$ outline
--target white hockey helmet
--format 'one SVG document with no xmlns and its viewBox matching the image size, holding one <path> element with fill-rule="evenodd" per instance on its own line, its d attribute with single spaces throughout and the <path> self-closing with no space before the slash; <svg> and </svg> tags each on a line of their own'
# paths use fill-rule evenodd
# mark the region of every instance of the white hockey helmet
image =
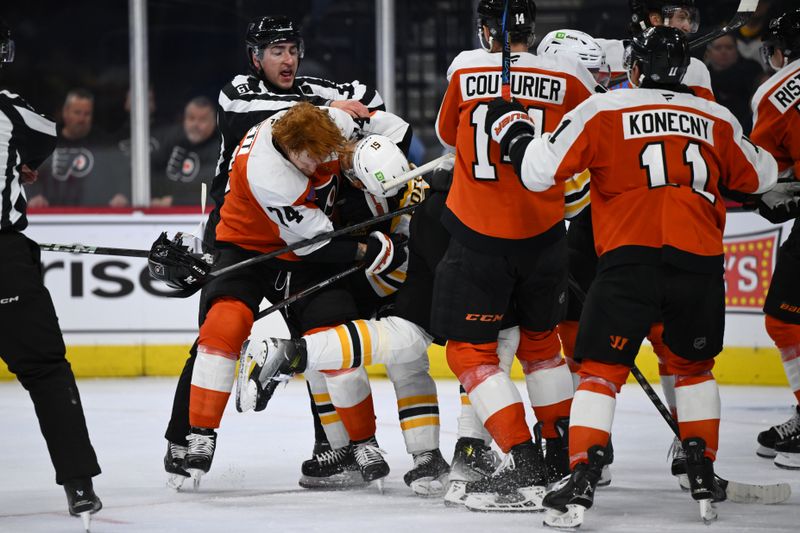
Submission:
<svg viewBox="0 0 800 533">
<path fill-rule="evenodd" d="M 610 68 L 606 60 L 606 55 L 604 49 L 589 35 L 581 31 L 569 29 L 561 29 L 549 32 L 539 44 L 537 50 L 537 55 L 548 55 L 567 54 L 575 58 L 588 69 L 590 70 L 599 84 L 607 86 L 610 75 Z"/>
<path fill-rule="evenodd" d="M 385 192 L 382 187 L 383 182 L 404 174 L 410 170 L 410 166 L 404 154 L 390 138 L 382 135 L 372 134 L 360 140 L 356 145 L 353 156 L 353 171 L 344 173 L 352 181 L 356 180 L 370 193 L 379 197 L 387 197 L 394 196 L 397 192 L 398 188 Z"/>
</svg>

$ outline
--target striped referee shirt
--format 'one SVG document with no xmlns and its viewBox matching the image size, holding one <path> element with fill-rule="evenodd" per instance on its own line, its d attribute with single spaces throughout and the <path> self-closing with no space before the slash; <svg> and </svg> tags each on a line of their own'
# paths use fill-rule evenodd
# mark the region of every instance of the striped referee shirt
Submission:
<svg viewBox="0 0 800 533">
<path fill-rule="evenodd" d="M 385 110 L 384 102 L 378 92 L 356 81 L 350 83 L 338 84 L 325 79 L 310 77 L 297 77 L 293 89 L 283 92 L 252 75 L 238 75 L 220 91 L 219 97 L 218 126 L 222 138 L 216 174 L 211 186 L 211 196 L 218 208 L 222 205 L 228 180 L 228 170 L 233 151 L 249 129 L 278 112 L 304 101 L 320 106 L 339 100 L 358 100 L 371 111 Z"/>
<path fill-rule="evenodd" d="M 0 173 L 0 231 L 21 231 L 27 227 L 26 209 L 27 202 L 21 181 L 20 170 L 23 164 L 35 170 L 50 156 L 56 146 L 56 127 L 54 122 L 38 114 L 20 96 L 4 90 L 0 94 Z"/>
</svg>

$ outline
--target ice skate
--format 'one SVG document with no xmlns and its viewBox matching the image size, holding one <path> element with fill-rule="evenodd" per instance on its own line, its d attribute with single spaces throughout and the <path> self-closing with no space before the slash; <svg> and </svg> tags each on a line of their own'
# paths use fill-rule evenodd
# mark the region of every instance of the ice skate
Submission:
<svg viewBox="0 0 800 533">
<path fill-rule="evenodd" d="M 261 411 L 265 409 L 278 384 L 289 379 L 294 375 L 305 370 L 307 359 L 304 340 L 270 338 L 261 342 L 245 341 L 241 351 L 239 371 L 236 389 L 236 407 L 238 412 L 245 412 L 250 410 Z"/>
<path fill-rule="evenodd" d="M 705 523 L 709 523 L 717 519 L 717 514 L 714 502 L 725 500 L 724 490 L 717 484 L 711 459 L 705 456 L 706 442 L 701 438 L 693 437 L 685 439 L 682 443 L 686 456 L 686 471 L 690 486 L 690 492 L 694 500 L 698 501 L 699 505 L 701 518 Z"/>
<path fill-rule="evenodd" d="M 438 448 L 433 450 L 417 453 L 413 455 L 414 467 L 404 475 L 404 481 L 412 490 L 417 495 L 429 497 L 437 497 L 443 495 L 447 481 L 448 475 L 450 471 L 450 467 L 443 457 Z"/>
<path fill-rule="evenodd" d="M 568 439 L 569 425 L 569 418 L 563 418 L 556 421 L 556 426 L 559 436 L 554 438 L 544 439 L 545 445 L 545 465 L 547 472 L 547 478 L 548 484 L 555 483 L 570 474 L 569 465 Z M 534 432 L 537 442 L 541 441 L 541 435 L 542 423 L 538 421 L 534 428 Z"/>
<path fill-rule="evenodd" d="M 380 492 L 383 492 L 383 479 L 389 474 L 390 470 L 389 466 L 383 456 L 386 452 L 379 448 L 378 444 L 374 436 L 366 440 L 352 443 L 354 455 L 364 481 L 369 483 L 375 481 Z"/>
<path fill-rule="evenodd" d="M 183 483 L 190 477 L 189 473 L 183 467 L 184 460 L 188 447 L 168 442 L 167 450 L 164 459 L 164 467 L 168 475 L 167 486 L 177 491 L 181 488 Z"/>
<path fill-rule="evenodd" d="M 687 474 L 686 467 L 686 454 L 680 440 L 676 437 L 675 437 L 670 447 L 668 454 L 671 458 L 671 474 L 676 477 L 680 487 L 683 490 L 690 490 L 690 485 Z"/>
<path fill-rule="evenodd" d="M 775 447 L 778 442 L 789 438 L 794 435 L 800 435 L 800 405 L 797 405 L 796 411 L 790 419 L 783 423 L 773 426 L 766 430 L 759 433 L 757 437 L 757 441 L 759 445 L 756 452 L 758 456 L 766 458 L 774 458 L 777 454 Z"/>
<path fill-rule="evenodd" d="M 543 510 L 541 503 L 547 483 L 547 476 L 541 447 L 529 441 L 514 446 L 498 470 L 490 477 L 467 483 L 465 506 L 472 511 L 487 512 L 535 512 Z"/>
<path fill-rule="evenodd" d="M 213 429 L 199 428 L 193 427 L 187 438 L 189 445 L 184 460 L 183 467 L 193 480 L 193 486 L 194 490 L 198 490 L 200 483 L 201 477 L 210 470 L 214 455 L 217 435 Z"/>
<path fill-rule="evenodd" d="M 63 486 L 68 500 L 68 509 L 71 516 L 80 517 L 86 532 L 90 532 L 91 515 L 102 509 L 102 503 L 93 490 L 93 484 L 91 478 L 80 478 L 71 480 L 64 482 Z"/>
<path fill-rule="evenodd" d="M 500 459 L 495 451 L 494 451 L 480 439 L 465 437 L 460 437 L 456 444 L 446 491 L 444 497 L 445 505 L 463 505 L 466 499 L 466 485 L 468 481 L 475 481 L 490 477 L 500 464 Z"/>
<path fill-rule="evenodd" d="M 595 490 L 600 479 L 603 466 L 607 463 L 607 448 L 597 445 L 590 447 L 587 453 L 588 462 L 577 464 L 569 477 L 565 478 L 546 494 L 542 503 L 547 510 L 543 522 L 545 526 L 564 529 L 572 529 L 580 526 L 583 522 L 585 510 L 592 508 Z"/>
<path fill-rule="evenodd" d="M 612 439 L 610 435 L 605 452 L 605 463 L 602 468 L 600 479 L 597 483 L 597 487 L 605 487 L 611 485 L 612 477 L 610 467 L 614 459 L 614 453 Z"/>
<path fill-rule="evenodd" d="M 789 437 L 776 443 L 775 448 L 776 455 L 774 459 L 774 464 L 780 468 L 792 470 L 800 470 L 800 433 L 796 433 Z"/>
<path fill-rule="evenodd" d="M 298 483 L 301 487 L 309 489 L 345 489 L 361 487 L 366 485 L 354 456 L 352 446 L 348 445 L 333 451 L 328 443 L 316 443 L 312 458 L 303 462 L 301 469 L 302 475 Z"/>
</svg>

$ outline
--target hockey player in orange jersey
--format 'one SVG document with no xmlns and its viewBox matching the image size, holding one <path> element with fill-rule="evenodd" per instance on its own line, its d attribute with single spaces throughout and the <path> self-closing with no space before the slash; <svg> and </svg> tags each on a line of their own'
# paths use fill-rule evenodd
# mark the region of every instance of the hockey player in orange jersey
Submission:
<svg viewBox="0 0 800 533">
<path fill-rule="evenodd" d="M 753 98 L 754 127 L 750 138 L 775 156 L 782 179 L 779 187 L 799 189 L 800 163 L 800 60 L 800 8 L 786 13 L 771 22 L 764 38 L 764 59 L 777 72 L 759 88 Z M 764 307 L 767 331 L 779 350 L 790 387 L 800 404 L 800 310 L 800 228 L 798 200 L 771 208 L 762 204 L 760 211 L 775 223 L 795 219 L 791 233 L 780 249 L 775 270 Z M 800 406 L 796 405 L 796 413 L 787 421 L 767 429 L 758 435 L 758 456 L 773 457 L 776 466 L 791 469 L 800 469 Z"/>
<path fill-rule="evenodd" d="M 778 171 L 774 158 L 744 137 L 740 124 L 727 109 L 694 95 L 681 82 L 690 61 L 686 37 L 675 28 L 655 27 L 634 38 L 626 53 L 629 76 L 636 89 L 594 96 L 566 115 L 554 133 L 537 137 L 516 104 L 497 100 L 489 107 L 489 132 L 506 150 L 524 186 L 533 191 L 545 191 L 585 168 L 590 171 L 595 244 L 599 258 L 598 273 L 587 297 L 574 353 L 581 362 L 581 381 L 572 404 L 569 441 L 572 476 L 543 499 L 549 510 L 544 523 L 553 526 L 575 527 L 583 521 L 583 511 L 592 506 L 614 413 L 616 395 L 626 380 L 641 343 L 656 317 L 664 317 L 664 342 L 670 350 L 667 366 L 675 376 L 678 419 L 693 498 L 699 500 L 704 520 L 716 518 L 711 502 L 718 490 L 712 469 L 718 446 L 720 403 L 718 389 L 711 371 L 715 356 L 721 351 L 724 327 L 724 292 L 722 238 L 726 210 L 720 194 L 720 186 L 750 194 L 762 194 L 775 186 Z"/>
<path fill-rule="evenodd" d="M 484 482 L 469 484 L 466 489 L 474 494 L 470 507 L 485 510 L 536 510 L 546 483 L 540 449 L 533 443 L 520 396 L 510 378 L 499 368 L 497 350 L 498 331 L 509 307 L 514 306 L 520 324 L 520 340 L 517 355 L 523 365 L 527 388 L 536 417 L 542 422 L 542 437 L 549 439 L 561 438 L 556 423 L 567 418 L 572 394 L 571 378 L 554 328 L 563 316 L 566 302 L 566 258 L 563 184 L 543 193 L 533 194 L 525 190 L 510 165 L 501 158 L 499 147 L 490 143 L 484 127 L 489 102 L 501 94 L 500 79 L 504 0 L 483 0 L 478 4 L 479 32 L 484 48 L 460 53 L 448 69 L 449 84 L 438 115 L 436 127 L 441 143 L 456 150 L 453 182 L 441 220 L 451 236 L 448 248 L 436 271 L 431 319 L 432 333 L 448 339 L 447 358 L 481 420 L 500 448 L 513 457 L 505 468 Z M 511 93 L 535 119 L 539 132 L 552 131 L 563 115 L 594 93 L 596 84 L 589 71 L 571 58 L 539 57 L 527 52 L 533 40 L 535 5 L 531 0 L 508 1 L 507 27 L 511 50 Z"/>
</svg>

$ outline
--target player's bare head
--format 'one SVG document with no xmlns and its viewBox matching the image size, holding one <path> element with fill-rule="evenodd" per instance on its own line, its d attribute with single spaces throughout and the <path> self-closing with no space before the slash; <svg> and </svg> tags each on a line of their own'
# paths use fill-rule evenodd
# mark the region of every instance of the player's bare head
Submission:
<svg viewBox="0 0 800 533">
<path fill-rule="evenodd" d="M 299 30 L 293 21 L 287 17 L 277 16 L 265 16 L 250 22 L 245 39 L 247 49 L 248 65 L 252 73 L 267 82 L 280 89 L 287 90 L 293 86 L 299 62 L 304 54 L 304 43 Z"/>
<path fill-rule="evenodd" d="M 697 33 L 700 21 L 699 13 L 695 5 L 695 0 L 629 0 L 631 15 L 631 31 L 633 35 L 640 33 L 649 27 L 662 25 L 676 28 L 687 34 Z"/>
<path fill-rule="evenodd" d="M 478 29 L 478 36 L 482 47 L 488 51 L 500 51 L 502 48 L 504 27 L 508 34 L 510 44 L 525 44 L 528 48 L 532 46 L 535 37 L 534 35 L 536 12 L 536 5 L 534 0 L 480 0 L 477 7 Z M 508 12 L 505 11 L 506 2 L 508 6 Z"/>
<path fill-rule="evenodd" d="M 14 42 L 11 37 L 11 33 L 10 28 L 6 25 L 4 21 L 0 20 L 0 68 L 2 68 L 3 64 L 13 62 L 15 54 L 15 47 Z"/>
<path fill-rule="evenodd" d="M 762 60 L 774 70 L 778 70 L 788 63 L 800 58 L 800 8 L 787 12 L 771 21 L 765 34 L 762 39 Z"/>
<path fill-rule="evenodd" d="M 635 87 L 662 87 L 680 84 L 688 68 L 691 57 L 687 40 L 683 32 L 674 28 L 662 26 L 649 28 L 633 38 L 625 51 L 624 64 L 631 82 Z"/>
<path fill-rule="evenodd" d="M 321 163 L 351 150 L 349 144 L 334 121 L 326 111 L 306 102 L 302 102 L 293 106 L 281 117 L 276 121 L 272 128 L 273 140 L 292 158 L 292 162 L 297 166 L 295 158 L 299 158 L 308 163 L 312 162 Z"/>
</svg>

